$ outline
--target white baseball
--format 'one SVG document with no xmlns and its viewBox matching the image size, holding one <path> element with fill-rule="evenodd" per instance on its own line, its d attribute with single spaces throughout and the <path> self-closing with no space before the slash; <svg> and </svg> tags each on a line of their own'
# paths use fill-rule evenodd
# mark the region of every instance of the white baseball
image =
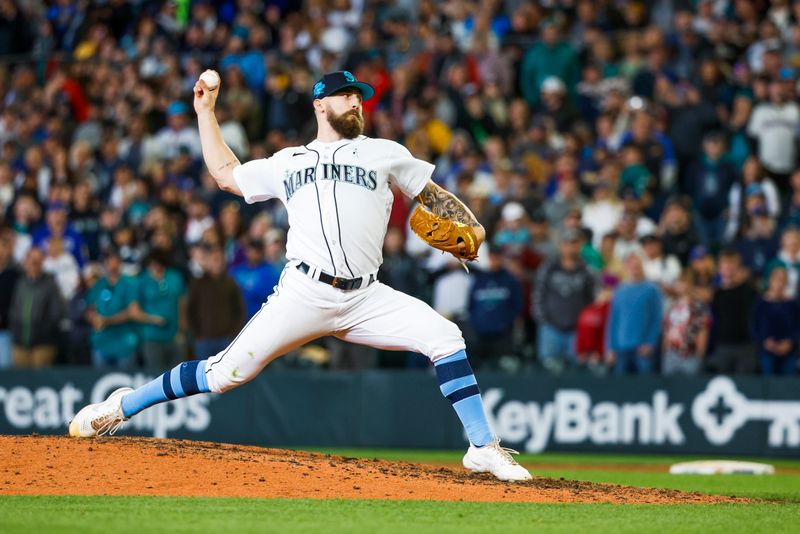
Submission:
<svg viewBox="0 0 800 534">
<path fill-rule="evenodd" d="M 206 70 L 200 75 L 200 79 L 205 83 L 209 90 L 213 90 L 219 85 L 220 81 L 219 75 L 215 72 L 210 70 Z"/>
</svg>

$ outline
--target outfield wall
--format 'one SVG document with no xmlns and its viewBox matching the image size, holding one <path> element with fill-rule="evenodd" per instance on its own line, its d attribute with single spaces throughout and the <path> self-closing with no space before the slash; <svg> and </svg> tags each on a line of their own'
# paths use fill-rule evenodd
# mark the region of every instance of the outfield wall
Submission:
<svg viewBox="0 0 800 534">
<path fill-rule="evenodd" d="M 554 378 L 543 375 L 518 377 L 486 373 L 479 375 L 485 406 L 504 445 L 532 453 L 545 450 L 725 454 L 776 456 L 800 456 L 800 380 L 793 378 L 718 377 L 700 378 L 629 377 L 596 379 L 588 377 Z M 209 440 L 262 445 L 336 447 L 462 448 L 465 442 L 459 424 L 447 401 L 441 397 L 435 378 L 426 372 L 372 371 L 359 374 L 318 371 L 267 371 L 245 386 L 222 395 L 202 395 L 151 408 L 126 425 L 125 434 Z M 65 434 L 66 423 L 83 404 L 103 399 L 111 390 L 124 385 L 142 385 L 154 375 L 57 368 L 40 371 L 0 371 L 0 434 Z"/>
</svg>

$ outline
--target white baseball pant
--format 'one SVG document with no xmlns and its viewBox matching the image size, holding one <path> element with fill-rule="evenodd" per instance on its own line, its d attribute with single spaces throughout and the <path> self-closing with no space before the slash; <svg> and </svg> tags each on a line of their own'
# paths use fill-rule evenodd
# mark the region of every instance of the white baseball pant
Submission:
<svg viewBox="0 0 800 534">
<path fill-rule="evenodd" d="M 206 378 L 211 391 L 220 393 L 252 380 L 272 360 L 316 338 L 332 335 L 343 340 L 382 349 L 418 352 L 436 361 L 466 348 L 460 329 L 420 300 L 386 286 L 378 281 L 365 288 L 353 290 L 341 290 L 311 278 L 297 269 L 295 263 L 289 263 L 284 269 L 274 292 L 226 349 L 208 359 L 206 363 Z"/>
</svg>

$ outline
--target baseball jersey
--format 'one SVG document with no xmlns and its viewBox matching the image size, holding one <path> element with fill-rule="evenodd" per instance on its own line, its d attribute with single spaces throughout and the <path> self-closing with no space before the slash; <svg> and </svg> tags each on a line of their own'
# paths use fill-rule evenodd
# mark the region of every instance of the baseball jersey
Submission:
<svg viewBox="0 0 800 534">
<path fill-rule="evenodd" d="M 382 263 L 382 247 L 393 200 L 390 184 L 394 184 L 411 199 L 420 193 L 433 173 L 434 165 L 413 157 L 405 147 L 393 141 L 360 136 L 328 143 L 315 140 L 303 146 L 286 148 L 265 159 L 254 160 L 234 168 L 233 178 L 248 204 L 277 197 L 285 204 L 290 228 L 287 237 L 286 257 L 290 261 L 304 261 L 336 276 L 354 278 L 374 273 Z"/>
</svg>

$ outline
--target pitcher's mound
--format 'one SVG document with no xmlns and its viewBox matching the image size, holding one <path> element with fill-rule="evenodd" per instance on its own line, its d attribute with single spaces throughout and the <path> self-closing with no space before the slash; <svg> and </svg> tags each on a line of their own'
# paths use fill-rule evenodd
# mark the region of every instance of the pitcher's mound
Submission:
<svg viewBox="0 0 800 534">
<path fill-rule="evenodd" d="M 506 502 L 589 502 L 655 504 L 742 502 L 747 500 L 662 489 L 639 488 L 537 477 L 525 483 L 502 483 L 487 475 L 473 475 L 462 469 L 419 465 L 409 463 L 347 458 L 316 453 L 202 442 L 128 437 L 90 439 L 44 436 L 0 436 L 0 494 L 53 495 L 117 495 L 395 499 Z"/>
</svg>

